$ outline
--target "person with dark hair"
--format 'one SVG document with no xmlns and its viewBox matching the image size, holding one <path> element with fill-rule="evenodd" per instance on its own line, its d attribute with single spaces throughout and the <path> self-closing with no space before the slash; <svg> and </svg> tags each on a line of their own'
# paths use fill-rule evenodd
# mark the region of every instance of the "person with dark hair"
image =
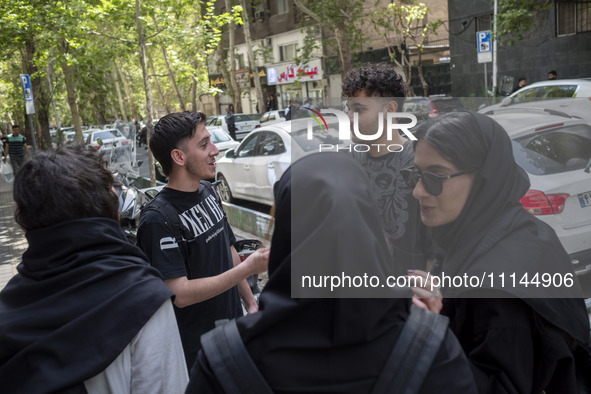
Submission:
<svg viewBox="0 0 591 394">
<path fill-rule="evenodd" d="M 580 393 L 577 380 L 589 379 L 590 364 L 589 322 L 578 281 L 573 272 L 570 259 L 551 227 L 526 211 L 519 202 L 530 186 L 528 175 L 514 160 L 511 141 L 503 128 L 488 116 L 467 111 L 443 115 L 422 125 L 416 133 L 418 140 L 415 145 L 415 166 L 403 172 L 420 204 L 422 221 L 433 229 L 433 238 L 442 251 L 437 264 L 430 274 L 435 276 L 493 278 L 472 286 L 455 281 L 442 287 L 444 299 L 441 313 L 450 317 L 450 326 L 458 338 L 471 364 L 480 393 Z M 569 285 L 537 286 L 535 280 L 547 275 L 573 281 Z M 524 279 L 532 281 L 529 286 L 522 283 Z"/>
<path fill-rule="evenodd" d="M 168 176 L 168 183 L 155 198 L 169 204 L 178 216 L 183 232 L 182 238 L 177 237 L 174 226 L 158 210 L 144 210 L 140 217 L 140 223 L 137 235 L 138 245 L 147 255 L 151 264 L 161 272 L 166 284 L 175 293 L 174 305 L 187 365 L 191 366 L 200 348 L 199 336 L 214 327 L 215 320 L 242 316 L 242 310 L 239 293 L 243 300 L 248 313 L 256 312 L 258 307 L 246 280 L 249 276 L 265 271 L 268 259 L 268 249 L 259 249 L 242 263 L 234 246 L 236 239 L 228 222 L 219 198 L 208 180 L 215 177 L 215 158 L 219 153 L 205 126 L 206 117 L 203 113 L 181 112 L 167 115 L 159 120 L 151 133 L 149 145 L 155 157 L 161 163 L 163 172 Z"/>
<path fill-rule="evenodd" d="M 15 221 L 24 229 L 28 244 L 17 273 L 0 293 L 0 386 L 3 393 L 46 393 L 53 392 L 182 393 L 188 381 L 187 371 L 181 352 L 182 347 L 171 304 L 172 292 L 165 287 L 158 271 L 150 267 L 140 249 L 128 242 L 118 222 L 118 200 L 114 187 L 114 178 L 97 152 L 80 146 L 71 145 L 53 152 L 41 152 L 25 163 L 16 175 L 13 192 L 16 205 Z"/>
<path fill-rule="evenodd" d="M 16 174 L 23 164 L 25 159 L 25 152 L 30 159 L 31 155 L 28 146 L 26 142 L 26 137 L 20 134 L 20 126 L 16 124 L 12 126 L 12 134 L 6 138 L 6 145 L 5 145 L 3 161 L 6 162 L 7 155 L 11 156 L 10 157 L 10 162 L 13 169 L 14 174 Z"/>
<path fill-rule="evenodd" d="M 398 268 L 398 274 L 406 274 L 407 269 L 425 269 L 431 256 L 430 243 L 426 227 L 421 223 L 417 201 L 412 196 L 412 191 L 405 182 L 400 174 L 401 170 L 413 164 L 414 157 L 411 141 L 394 132 L 390 141 L 383 126 L 387 124 L 387 114 L 401 111 L 408 91 L 407 85 L 391 64 L 383 63 L 376 64 L 368 63 L 352 69 L 344 76 L 342 84 L 343 98 L 347 98 L 348 115 L 353 127 L 357 128 L 363 135 L 374 135 L 382 127 L 382 133 L 370 141 L 361 140 L 353 132 L 353 142 L 364 145 L 369 149 L 356 149 L 351 153 L 367 172 L 374 200 L 380 212 L 380 218 L 392 257 L 392 261 Z"/>
<path fill-rule="evenodd" d="M 381 392 L 436 393 L 476 393 L 473 378 L 466 359 L 455 338 L 444 325 L 438 345 L 428 362 L 422 357 L 417 365 L 410 359 L 398 358 L 393 350 L 401 339 L 402 345 L 412 347 L 413 340 L 401 335 L 411 313 L 432 313 L 413 309 L 406 289 L 392 289 L 385 298 L 356 298 L 349 296 L 334 298 L 294 298 L 292 288 L 300 283 L 292 272 L 302 262 L 315 266 L 324 266 L 334 272 L 354 270 L 380 271 L 389 264 L 387 249 L 375 207 L 372 203 L 365 171 L 350 156 L 334 153 L 319 153 L 302 158 L 287 170 L 279 182 L 275 200 L 275 220 L 269 264 L 269 280 L 260 297 L 260 312 L 237 319 L 236 326 L 250 358 L 269 390 L 254 390 L 258 393 L 372 393 L 385 376 L 387 381 L 406 369 L 405 380 Z M 228 393 L 223 388 L 225 383 L 216 378 L 220 364 L 212 362 L 211 355 L 201 351 L 192 370 L 187 393 Z M 425 348 L 430 340 L 413 331 L 419 341 Z M 416 380 L 409 377 L 418 371 L 421 377 Z M 392 354 L 399 367 L 389 363 Z M 239 392 L 248 392 L 243 382 Z M 245 380 L 252 380 L 254 374 L 249 374 Z M 413 388 L 407 386 L 411 381 L 417 385 Z"/>
<path fill-rule="evenodd" d="M 557 78 L 557 72 L 554 70 L 552 70 L 548 72 L 548 80 L 556 80 Z"/>
<path fill-rule="evenodd" d="M 226 106 L 226 115 L 225 117 L 228 130 L 228 131 L 230 135 L 233 140 L 236 140 L 236 135 L 235 118 L 232 106 Z"/>
<path fill-rule="evenodd" d="M 527 81 L 525 77 L 520 77 L 522 78 L 519 78 L 517 86 L 512 90 L 511 94 L 524 87 L 527 85 Z"/>
</svg>

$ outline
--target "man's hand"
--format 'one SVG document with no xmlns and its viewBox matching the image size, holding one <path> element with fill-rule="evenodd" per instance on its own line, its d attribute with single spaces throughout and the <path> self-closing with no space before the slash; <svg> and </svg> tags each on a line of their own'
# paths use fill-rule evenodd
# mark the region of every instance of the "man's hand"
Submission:
<svg viewBox="0 0 591 394">
<path fill-rule="evenodd" d="M 4 163 L 6 163 L 7 158 L 5 155 L 2 160 L 3 160 Z"/>
<path fill-rule="evenodd" d="M 268 270 L 268 262 L 269 258 L 270 248 L 266 248 L 259 248 L 241 263 L 247 265 L 251 271 L 252 275 L 257 274 Z"/>
</svg>

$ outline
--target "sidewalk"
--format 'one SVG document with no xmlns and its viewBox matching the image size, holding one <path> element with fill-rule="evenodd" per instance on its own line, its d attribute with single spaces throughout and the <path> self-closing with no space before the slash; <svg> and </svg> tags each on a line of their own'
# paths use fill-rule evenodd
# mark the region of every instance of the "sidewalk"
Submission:
<svg viewBox="0 0 591 394">
<path fill-rule="evenodd" d="M 15 207 L 12 195 L 12 183 L 7 183 L 0 179 L 0 290 L 4 288 L 6 284 L 16 273 L 16 267 L 20 261 L 23 252 L 27 249 L 28 245 L 23 232 L 14 221 L 14 213 Z"/>
</svg>

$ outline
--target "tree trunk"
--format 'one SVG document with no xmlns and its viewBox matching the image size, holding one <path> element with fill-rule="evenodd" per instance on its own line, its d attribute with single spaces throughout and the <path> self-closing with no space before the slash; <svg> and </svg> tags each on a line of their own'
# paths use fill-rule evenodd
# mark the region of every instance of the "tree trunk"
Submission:
<svg viewBox="0 0 591 394">
<path fill-rule="evenodd" d="M 234 94 L 230 96 L 232 96 L 234 107 L 234 113 L 242 113 L 241 100 L 241 92 L 240 88 L 237 83 L 236 78 L 236 62 L 234 50 L 235 44 L 235 26 L 233 22 L 229 22 L 229 54 L 230 66 L 229 70 L 230 76 L 230 81 Z M 231 12 L 231 0 L 225 0 L 226 12 Z"/>
<path fill-rule="evenodd" d="M 60 37 L 58 40 L 58 46 L 61 57 L 61 65 L 67 92 L 67 100 L 70 108 L 75 131 L 75 135 L 77 142 L 84 143 L 83 138 L 80 119 L 76 99 L 76 95 L 72 77 L 72 71 L 65 58 L 67 51 L 66 43 L 64 38 Z"/>
<path fill-rule="evenodd" d="M 254 54 L 252 48 L 252 44 L 250 32 L 250 24 L 248 11 L 247 7 L 246 0 L 240 0 L 243 8 L 243 19 L 244 27 L 243 29 L 247 46 L 247 52 L 251 69 L 253 75 L 258 104 L 259 112 L 261 113 L 265 112 L 265 100 L 262 89 L 256 63 Z"/>
<path fill-rule="evenodd" d="M 225 66 L 227 63 L 222 59 L 226 59 L 226 55 L 225 57 L 222 45 L 221 44 L 217 46 L 217 51 L 219 62 L 219 67 L 222 73 L 225 82 L 225 86 L 228 94 L 231 98 L 234 103 L 234 97 L 235 93 L 232 87 L 231 80 L 231 75 L 228 70 Z"/>
<path fill-rule="evenodd" d="M 345 30 L 339 26 L 334 26 L 335 37 L 339 53 L 339 58 L 341 63 L 342 73 L 343 75 L 352 68 L 352 54 Z"/>
<path fill-rule="evenodd" d="M 122 96 L 117 74 L 116 67 L 113 63 L 111 69 L 111 76 L 114 83 L 119 105 L 119 109 L 121 113 L 122 118 L 124 122 L 128 122 L 128 118 L 127 117 L 125 108 L 123 98 Z"/>
<path fill-rule="evenodd" d="M 142 70 L 146 99 L 146 126 L 148 130 L 147 137 L 147 141 L 148 147 L 150 142 L 150 131 L 153 127 L 152 118 L 152 96 L 148 76 L 148 72 L 145 59 L 145 45 L 141 22 L 140 5 L 140 0 L 135 0 L 135 20 L 138 34 L 139 50 L 139 57 Z M 156 180 L 154 162 L 154 158 L 151 150 L 148 150 L 148 157 L 150 172 L 150 186 L 156 186 Z"/>
<path fill-rule="evenodd" d="M 191 100 L 192 111 L 196 112 L 199 110 L 197 106 L 197 87 L 198 81 L 195 75 L 193 75 L 192 78 L 191 98 Z"/>
<path fill-rule="evenodd" d="M 161 103 L 165 108 L 167 113 L 168 114 L 173 112 L 170 106 L 167 102 L 157 76 L 152 58 L 149 50 L 146 50 L 146 56 L 147 56 L 151 71 L 152 71 L 153 79 L 155 83 L 160 99 Z"/>
<path fill-rule="evenodd" d="M 125 75 L 122 70 L 117 61 L 115 61 L 115 65 L 119 74 L 121 80 L 123 84 L 125 93 L 127 98 L 130 109 L 134 120 L 139 122 L 139 119 L 131 94 Z"/>
<path fill-rule="evenodd" d="M 417 67 L 419 76 L 423 89 L 423 95 L 424 97 L 428 97 L 428 85 L 424 77 L 422 63 L 422 57 L 420 49 L 418 52 L 418 58 Z"/>
<path fill-rule="evenodd" d="M 179 88 L 176 82 L 176 76 L 170 65 L 165 45 L 160 45 L 160 47 L 166 68 L 171 80 L 171 83 L 179 101 L 179 105 L 182 111 L 186 111 L 186 108 L 184 100 Z M 158 31 L 158 24 L 156 19 L 154 15 L 152 15 L 153 23 Z"/>
</svg>

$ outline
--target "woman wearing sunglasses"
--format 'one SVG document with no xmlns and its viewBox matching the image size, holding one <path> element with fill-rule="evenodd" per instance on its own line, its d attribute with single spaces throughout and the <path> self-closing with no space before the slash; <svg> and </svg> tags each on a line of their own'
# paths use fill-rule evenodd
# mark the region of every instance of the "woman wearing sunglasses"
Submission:
<svg viewBox="0 0 591 394">
<path fill-rule="evenodd" d="M 440 249 L 437 265 L 430 274 L 449 280 L 442 283 L 443 305 L 441 313 L 450 317 L 450 325 L 468 356 L 480 393 L 576 393 L 583 376 L 577 376 L 577 370 L 584 371 L 589 379 L 589 324 L 578 281 L 573 275 L 570 260 L 552 229 L 522 208 L 518 201 L 529 188 L 529 177 L 515 162 L 509 137 L 501 126 L 486 116 L 466 111 L 447 114 L 422 125 L 416 135 L 418 140 L 415 144 L 415 167 L 403 170 L 403 175 L 413 189 L 413 196 L 419 200 L 422 221 L 432 229 L 434 239 Z M 569 285 L 543 287 L 530 282 L 537 272 L 539 278 L 545 273 L 568 280 Z M 430 287 L 416 291 L 429 308 L 436 311 L 441 306 L 425 295 Z M 522 280 L 525 275 L 530 281 L 529 286 Z"/>
</svg>

